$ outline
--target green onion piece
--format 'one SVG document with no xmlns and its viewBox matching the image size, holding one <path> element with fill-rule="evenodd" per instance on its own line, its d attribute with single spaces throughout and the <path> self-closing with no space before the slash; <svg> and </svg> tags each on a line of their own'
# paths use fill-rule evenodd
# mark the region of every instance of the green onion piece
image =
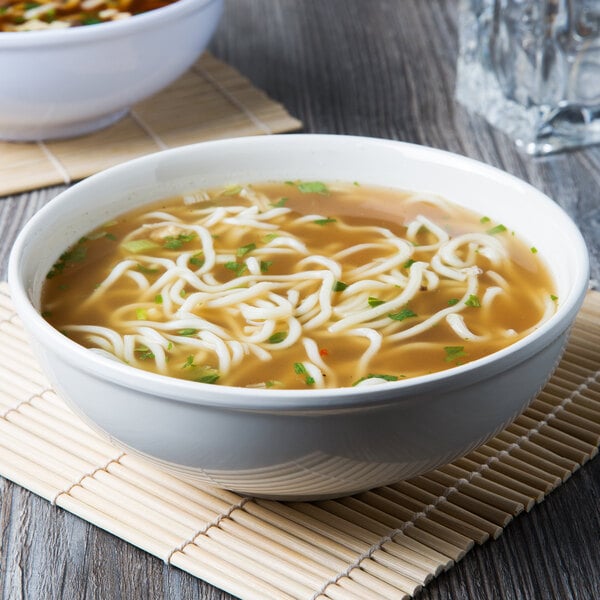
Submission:
<svg viewBox="0 0 600 600">
<path fill-rule="evenodd" d="M 221 376 L 217 374 L 208 374 L 195 379 L 196 382 L 211 384 L 215 384 L 219 378 Z"/>
<path fill-rule="evenodd" d="M 185 328 L 180 330 L 179 331 L 178 329 L 177 334 L 181 336 L 190 336 L 195 335 L 198 331 L 197 329 L 191 328 Z"/>
<path fill-rule="evenodd" d="M 335 292 L 340 292 L 345 290 L 348 286 L 349 285 L 341 281 L 336 281 L 333 286 L 332 290 Z"/>
<path fill-rule="evenodd" d="M 154 353 L 151 351 L 145 346 L 141 346 L 135 349 L 137 356 L 140 360 L 143 360 L 154 359 L 155 357 Z"/>
<path fill-rule="evenodd" d="M 182 367 L 183 368 L 193 367 L 194 365 L 194 357 L 193 355 L 189 355 L 186 360 Z"/>
<path fill-rule="evenodd" d="M 323 226 L 327 224 L 336 222 L 336 219 L 334 218 L 324 218 L 322 219 L 317 219 L 313 221 L 316 224 Z"/>
<path fill-rule="evenodd" d="M 556 302 L 558 300 L 558 296 L 557 296 L 553 294 L 551 294 L 550 297 L 552 301 Z"/>
<path fill-rule="evenodd" d="M 479 299 L 478 296 L 471 294 L 467 300 L 465 301 L 465 305 L 469 306 L 470 307 L 481 307 L 481 304 Z"/>
<path fill-rule="evenodd" d="M 138 263 L 137 268 L 138 271 L 144 274 L 154 274 L 158 273 L 159 270 L 156 268 L 150 268 Z"/>
<path fill-rule="evenodd" d="M 136 308 L 136 318 L 139 320 L 147 320 L 147 314 L 146 310 L 142 308 L 138 308 L 137 310 Z"/>
<path fill-rule="evenodd" d="M 263 239 L 264 242 L 267 243 L 278 237 L 278 234 L 273 232 L 265 235 Z"/>
<path fill-rule="evenodd" d="M 163 304 L 163 298 L 161 294 L 159 294 L 155 296 L 154 301 L 157 304 Z"/>
<path fill-rule="evenodd" d="M 504 232 L 508 229 L 504 226 L 505 225 L 500 224 L 497 225 L 491 228 L 486 231 L 487 234 L 493 235 Z"/>
<path fill-rule="evenodd" d="M 121 243 L 121 247 L 128 252 L 135 254 L 139 254 L 159 248 L 158 244 L 148 239 L 136 239 Z"/>
<path fill-rule="evenodd" d="M 369 296 L 368 301 L 369 306 L 374 307 L 378 306 L 385 303 L 386 302 L 375 297 L 370 297 Z"/>
<path fill-rule="evenodd" d="M 239 185 L 233 185 L 225 188 L 221 194 L 226 196 L 230 196 L 239 194 L 243 189 L 243 187 Z"/>
<path fill-rule="evenodd" d="M 237 249 L 236 254 L 238 257 L 242 257 L 249 253 L 250 252 L 256 249 L 256 244 L 254 243 L 250 243 L 246 245 L 238 248 Z"/>
<path fill-rule="evenodd" d="M 314 378 L 311 376 L 307 375 L 305 379 L 305 383 L 308 385 L 313 385 L 315 382 Z"/>
<path fill-rule="evenodd" d="M 396 313 L 391 313 L 387 316 L 393 320 L 402 321 L 408 318 L 415 317 L 418 315 L 410 309 L 406 308 Z"/>
<path fill-rule="evenodd" d="M 279 332 L 277 332 L 272 335 L 268 338 L 268 342 L 272 344 L 275 344 L 280 343 L 286 339 L 288 334 L 287 332 L 283 331 Z"/>
<path fill-rule="evenodd" d="M 466 356 L 466 354 L 464 350 L 464 346 L 444 346 L 445 358 L 445 362 L 450 362 L 458 358 Z"/>
<path fill-rule="evenodd" d="M 447 302 L 449 306 L 453 306 L 457 304 L 458 304 L 459 300 L 458 298 L 452 298 L 447 301 L 449 302 Z"/>
<path fill-rule="evenodd" d="M 294 366 L 294 370 L 296 374 L 300 375 L 304 375 L 307 374 L 306 368 L 303 364 L 299 362 L 295 362 L 293 366 Z"/>
<path fill-rule="evenodd" d="M 486 216 L 482 216 L 484 217 L 481 217 L 480 222 L 483 224 L 490 222 L 490 218 Z"/>
<path fill-rule="evenodd" d="M 537 248 L 532 246 L 530 249 L 530 251 L 534 254 L 536 254 L 538 252 Z"/>
<path fill-rule="evenodd" d="M 266 273 L 268 271 L 272 264 L 272 261 L 267 261 L 261 260 L 260 263 L 260 269 L 262 273 Z"/>
<path fill-rule="evenodd" d="M 328 194 L 329 191 L 326 185 L 321 182 L 315 181 L 313 182 L 301 182 L 297 184 L 297 188 L 300 192 L 305 193 L 311 193 Z"/>
<path fill-rule="evenodd" d="M 404 266 L 402 267 L 407 269 L 411 267 L 415 262 L 416 261 L 412 259 L 408 259 L 403 265 Z"/>
</svg>

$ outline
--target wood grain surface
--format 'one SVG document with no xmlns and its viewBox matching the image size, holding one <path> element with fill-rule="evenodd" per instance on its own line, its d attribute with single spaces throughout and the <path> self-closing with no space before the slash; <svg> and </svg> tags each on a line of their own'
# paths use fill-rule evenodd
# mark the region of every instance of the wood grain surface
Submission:
<svg viewBox="0 0 600 600">
<path fill-rule="evenodd" d="M 453 151 L 495 165 L 528 181 L 554 198 L 578 223 L 589 246 L 594 286 L 600 279 L 600 146 L 536 160 L 518 153 L 508 139 L 456 104 L 453 99 L 457 47 L 456 0 L 226 0 L 226 11 L 210 50 L 219 58 L 228 62 L 304 122 L 306 132 L 354 134 L 403 140 Z M 174 599 L 229 600 L 231 596 L 172 567 L 60 509 L 0 477 L 0 592 L 5 599 Z M 600 460 L 593 460 L 530 512 L 515 519 L 499 539 L 474 549 L 457 565 L 433 581 L 416 597 L 420 600 L 464 600 L 591 599 L 600 598 Z M 0 278 L 5 278 L 8 254 L 16 234 L 30 216 L 65 187 L 58 187 L 0 199 Z"/>
</svg>

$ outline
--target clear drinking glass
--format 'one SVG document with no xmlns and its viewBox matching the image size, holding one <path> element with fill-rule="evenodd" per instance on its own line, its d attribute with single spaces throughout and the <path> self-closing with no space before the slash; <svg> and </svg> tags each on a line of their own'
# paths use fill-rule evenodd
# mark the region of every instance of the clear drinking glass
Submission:
<svg viewBox="0 0 600 600">
<path fill-rule="evenodd" d="M 457 65 L 456 98 L 469 109 L 481 114 L 492 124 L 512 137 L 520 148 L 529 154 L 541 155 L 600 142 L 600 0 L 459 0 L 459 25 L 460 47 Z"/>
</svg>

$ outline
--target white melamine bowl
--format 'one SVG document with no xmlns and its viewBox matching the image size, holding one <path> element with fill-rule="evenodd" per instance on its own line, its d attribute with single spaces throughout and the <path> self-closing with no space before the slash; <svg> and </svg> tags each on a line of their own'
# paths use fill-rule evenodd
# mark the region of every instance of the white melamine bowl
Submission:
<svg viewBox="0 0 600 600">
<path fill-rule="evenodd" d="M 349 494 L 423 473 L 461 456 L 496 434 L 521 412 L 548 379 L 561 354 L 570 327 L 584 299 L 588 281 L 588 255 L 580 233 L 562 209 L 535 188 L 499 170 L 454 154 L 398 142 L 345 136 L 295 135 L 231 139 L 174 149 L 138 159 L 93 176 L 61 194 L 33 217 L 20 234 L 10 257 L 9 282 L 15 304 L 43 366 L 56 389 L 78 414 L 118 445 L 190 481 L 207 482 L 244 493 L 286 499 L 312 499 Z M 436 374 L 376 386 L 319 390 L 261 390 L 194 383 L 152 374 L 109 360 L 81 347 L 52 328 L 39 314 L 40 292 L 46 273 L 59 255 L 86 232 L 122 212 L 155 199 L 217 185 L 289 179 L 348 181 L 436 193 L 489 217 L 518 232 L 548 260 L 560 299 L 556 314 L 532 334 L 491 356 Z"/>
<path fill-rule="evenodd" d="M 132 105 L 164 88 L 191 66 L 208 44 L 222 13 L 223 0 L 179 0 L 173 4 L 125 19 L 101 24 L 54 30 L 15 32 L 0 32 L 0 140 L 29 141 L 70 137 L 84 134 L 109 125 L 123 116 Z"/>
</svg>

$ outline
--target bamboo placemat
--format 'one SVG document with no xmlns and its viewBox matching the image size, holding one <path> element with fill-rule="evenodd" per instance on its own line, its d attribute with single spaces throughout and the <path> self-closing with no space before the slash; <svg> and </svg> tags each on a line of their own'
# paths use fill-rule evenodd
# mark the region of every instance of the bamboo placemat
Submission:
<svg viewBox="0 0 600 600">
<path fill-rule="evenodd" d="M 456 462 L 414 479 L 334 501 L 284 503 L 244 497 L 211 486 L 192 486 L 110 446 L 81 422 L 53 392 L 37 365 L 9 298 L 7 285 L 0 282 L 0 474 L 73 513 L 164 560 L 245 600 L 353 600 L 409 598 L 441 571 L 449 568 L 476 544 L 498 536 L 514 516 L 533 507 L 596 453 L 600 439 L 600 292 L 590 292 L 573 329 L 568 347 L 554 376 L 532 405 L 496 438 Z"/>
<path fill-rule="evenodd" d="M 205 53 L 191 69 L 166 89 L 133 107 L 127 116 L 110 127 L 88 135 L 67 140 L 30 143 L 0 142 L 0 196 L 46 186 L 76 181 L 115 164 L 155 151 L 211 139 L 284 132 L 301 129 L 302 123 L 289 115 L 283 106 L 269 98 L 230 66 Z"/>
</svg>

